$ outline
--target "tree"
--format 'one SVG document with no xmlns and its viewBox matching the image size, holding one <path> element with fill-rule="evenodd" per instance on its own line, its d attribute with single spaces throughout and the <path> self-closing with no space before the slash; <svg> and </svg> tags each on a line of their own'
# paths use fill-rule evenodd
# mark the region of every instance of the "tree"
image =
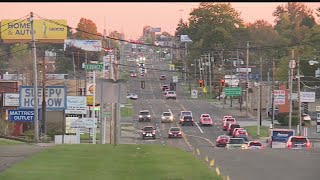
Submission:
<svg viewBox="0 0 320 180">
<path fill-rule="evenodd" d="M 175 36 L 188 34 L 188 27 L 187 23 L 183 22 L 183 19 L 180 19 L 175 32 Z"/>
<path fill-rule="evenodd" d="M 77 26 L 77 32 L 73 34 L 76 39 L 88 39 L 90 40 L 101 39 L 101 37 L 97 36 L 98 32 L 97 31 L 97 27 L 96 25 L 92 20 L 84 18 L 81 18 Z"/>
</svg>

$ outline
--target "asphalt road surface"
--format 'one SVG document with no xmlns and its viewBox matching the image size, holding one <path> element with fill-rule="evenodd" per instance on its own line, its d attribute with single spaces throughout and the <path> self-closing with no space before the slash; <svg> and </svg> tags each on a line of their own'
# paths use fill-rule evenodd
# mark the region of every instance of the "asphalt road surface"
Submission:
<svg viewBox="0 0 320 180">
<path fill-rule="evenodd" d="M 136 142 L 142 144 L 160 144 L 178 147 L 186 151 L 194 151 L 199 150 L 199 154 L 195 153 L 195 156 L 202 159 L 214 160 L 214 168 L 218 167 L 222 175 L 229 176 L 231 180 L 268 180 L 279 179 L 302 180 L 300 179 L 316 180 L 320 179 L 320 170 L 319 166 L 320 160 L 320 149 L 300 150 L 271 149 L 267 148 L 258 151 L 246 150 L 229 150 L 215 147 L 215 140 L 219 135 L 224 134 L 221 128 L 221 120 L 222 116 L 227 115 L 224 109 L 213 106 L 209 102 L 200 100 L 189 100 L 179 81 L 177 84 L 177 100 L 165 100 L 160 89 L 161 85 L 170 83 L 173 73 L 168 71 L 159 71 L 154 69 L 169 70 L 168 66 L 165 62 L 155 61 L 146 61 L 147 74 L 143 77 L 130 78 L 128 90 L 139 95 L 139 99 L 135 101 L 133 105 L 136 116 L 132 118 L 135 127 L 136 137 Z M 210 114 L 213 119 L 215 125 L 211 127 L 201 127 L 197 124 L 194 126 L 181 126 L 185 136 L 181 139 L 167 139 L 168 131 L 171 126 L 178 126 L 178 115 L 181 110 L 189 110 L 193 112 L 195 122 L 198 122 L 199 114 L 206 113 Z M 152 125 L 158 129 L 156 140 L 142 140 L 141 135 L 141 128 L 146 125 Z M 164 111 L 168 111 L 170 109 L 176 117 L 176 123 L 161 123 L 160 116 Z M 141 109 L 146 109 L 150 111 L 152 116 L 151 122 L 138 122 L 137 114 Z M 167 80 L 158 80 L 161 74 L 167 75 Z M 128 64 L 137 68 L 129 68 L 138 70 L 138 67 L 134 61 Z M 145 89 L 140 88 L 141 79 L 145 81 Z M 239 118 L 235 118 L 239 121 L 246 121 L 249 119 Z"/>
</svg>

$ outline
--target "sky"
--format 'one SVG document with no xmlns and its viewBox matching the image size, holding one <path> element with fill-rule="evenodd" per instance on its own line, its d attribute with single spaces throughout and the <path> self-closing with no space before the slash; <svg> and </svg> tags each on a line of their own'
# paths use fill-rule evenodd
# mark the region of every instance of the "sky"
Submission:
<svg viewBox="0 0 320 180">
<path fill-rule="evenodd" d="M 45 2 L 43 3 L 0 3 L 0 19 L 18 19 L 26 15 L 30 14 L 31 11 L 40 16 L 49 19 L 66 19 L 69 26 L 76 28 L 81 17 L 90 19 L 98 26 L 98 32 L 103 33 L 104 27 L 108 32 L 116 30 L 125 34 L 126 39 L 136 39 L 142 35 L 142 31 L 144 26 L 148 25 L 152 27 L 160 27 L 162 31 L 166 31 L 173 35 L 180 18 L 183 18 L 185 22 L 189 18 L 189 14 L 193 8 L 197 8 L 200 2 L 192 3 L 187 2 L 179 3 L 164 2 L 162 3 L 140 3 L 136 2 L 132 3 L 60 3 L 53 3 Z M 240 2 L 236 3 L 231 3 L 234 8 L 241 13 L 241 18 L 246 22 L 253 22 L 259 19 L 263 19 L 273 24 L 274 20 L 272 14 L 278 5 L 282 5 L 286 3 L 251 3 Z M 320 7 L 320 3 L 304 3 L 309 7 L 314 10 L 315 8 Z"/>
</svg>

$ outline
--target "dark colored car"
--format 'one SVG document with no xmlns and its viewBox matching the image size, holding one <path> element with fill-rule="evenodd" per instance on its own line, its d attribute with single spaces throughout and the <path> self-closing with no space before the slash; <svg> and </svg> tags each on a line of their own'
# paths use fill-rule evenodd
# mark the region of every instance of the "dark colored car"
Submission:
<svg viewBox="0 0 320 180">
<path fill-rule="evenodd" d="M 141 129 L 142 131 L 142 139 L 148 138 L 152 138 L 155 139 L 156 135 L 156 128 L 155 128 L 152 126 L 146 126 Z"/>
<path fill-rule="evenodd" d="M 164 75 L 160 75 L 159 80 L 166 80 L 166 76 Z"/>
<path fill-rule="evenodd" d="M 225 147 L 229 141 L 230 139 L 230 137 L 226 135 L 220 135 L 216 140 L 216 146 L 219 147 Z"/>
<path fill-rule="evenodd" d="M 149 121 L 150 123 L 151 119 L 151 116 L 149 110 L 141 110 L 139 113 L 139 122 L 144 121 Z"/>
<path fill-rule="evenodd" d="M 180 128 L 178 127 L 171 127 L 169 130 L 168 134 L 168 138 L 173 138 L 177 137 L 178 138 L 182 138 L 182 132 Z"/>
<path fill-rule="evenodd" d="M 194 126 L 194 120 L 192 116 L 184 116 L 182 119 L 181 124 L 182 126 L 186 125 L 190 125 Z"/>
<path fill-rule="evenodd" d="M 169 89 L 169 86 L 167 85 L 163 85 L 161 88 L 162 91 L 166 91 L 164 90 Z"/>
<path fill-rule="evenodd" d="M 232 135 L 234 128 L 240 128 L 240 125 L 238 124 L 230 124 L 228 130 L 228 135 L 232 136 Z"/>
</svg>

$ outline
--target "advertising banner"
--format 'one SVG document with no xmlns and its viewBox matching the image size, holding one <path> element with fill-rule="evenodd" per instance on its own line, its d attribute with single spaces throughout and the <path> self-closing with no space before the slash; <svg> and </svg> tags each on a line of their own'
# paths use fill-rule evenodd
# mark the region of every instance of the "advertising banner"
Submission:
<svg viewBox="0 0 320 180">
<path fill-rule="evenodd" d="M 285 91 L 283 90 L 274 90 L 274 104 L 277 105 L 281 105 L 285 104 Z"/>
<path fill-rule="evenodd" d="M 315 92 L 300 92 L 300 101 L 303 102 L 315 102 Z"/>
<path fill-rule="evenodd" d="M 66 47 L 69 46 L 73 46 L 81 49 L 87 51 L 98 51 L 98 52 L 102 50 L 102 44 L 101 40 L 83 40 L 69 39 L 65 39 L 64 44 L 64 50 L 66 50 Z"/>
<path fill-rule="evenodd" d="M 65 113 L 68 114 L 86 114 L 87 108 L 87 100 L 86 96 L 67 96 L 67 108 L 65 109 Z"/>
<path fill-rule="evenodd" d="M 60 20 L 39 20 L 35 19 L 34 22 L 35 35 L 35 39 L 41 40 L 45 39 L 49 39 L 62 40 L 67 38 L 67 22 L 68 21 L 59 19 Z M 11 19 L 5 19 L 1 20 L 1 38 L 5 40 L 31 40 L 31 24 L 29 21 L 25 20 L 23 21 Z"/>
<path fill-rule="evenodd" d="M 8 118 L 9 122 L 33 122 L 34 120 L 34 110 L 8 110 Z"/>
<path fill-rule="evenodd" d="M 20 106 L 19 105 L 19 93 L 4 93 L 3 98 L 3 106 L 16 107 Z"/>
<path fill-rule="evenodd" d="M 65 86 L 46 86 L 45 90 L 45 94 L 46 98 L 45 97 L 46 102 L 46 106 L 47 110 L 64 110 L 66 107 L 66 96 L 67 92 Z M 34 107 L 34 91 L 33 86 L 20 86 L 20 93 L 19 108 L 22 109 L 33 109 Z M 41 108 L 42 100 L 42 87 L 38 87 L 38 102 L 39 108 Z"/>
<path fill-rule="evenodd" d="M 65 132 L 68 134 L 72 134 L 76 133 L 76 129 L 75 128 L 71 128 L 70 126 L 71 122 L 76 121 L 80 118 L 78 117 L 66 117 L 66 124 L 65 129 L 66 127 Z"/>
</svg>

